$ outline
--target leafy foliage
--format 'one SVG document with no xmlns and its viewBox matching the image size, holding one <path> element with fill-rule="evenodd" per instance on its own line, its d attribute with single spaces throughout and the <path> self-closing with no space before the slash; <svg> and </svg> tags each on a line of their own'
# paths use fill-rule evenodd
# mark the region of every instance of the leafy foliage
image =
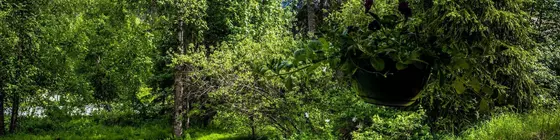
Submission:
<svg viewBox="0 0 560 140">
<path fill-rule="evenodd" d="M 9 122 L 14 133 L 0 139 L 165 139 L 218 139 L 222 138 L 255 139 L 441 139 L 440 136 L 460 134 L 462 138 L 478 137 L 489 138 L 555 138 L 555 125 L 543 124 L 541 119 L 556 120 L 558 116 L 540 113 L 529 114 L 541 117 L 533 120 L 515 115 L 499 116 L 488 122 L 483 121 L 498 114 L 526 113 L 536 109 L 557 109 L 559 95 L 558 64 L 560 54 L 557 50 L 559 37 L 558 2 L 553 0 L 522 0 L 512 1 L 478 0 L 465 1 L 419 0 L 401 1 L 379 0 L 306 1 L 300 0 L 152 0 L 148 1 L 76 0 L 0 0 L 0 106 L 9 118 L 0 118 Z M 357 92 L 370 87 L 362 85 L 384 86 L 390 92 L 401 92 L 408 84 L 366 83 L 373 78 L 359 75 L 368 72 L 376 74 L 374 78 L 389 77 L 403 71 L 422 71 L 426 79 L 406 77 L 405 80 L 427 82 L 413 92 L 421 92 L 417 102 L 401 108 L 384 107 L 367 103 Z M 171 121 L 185 123 L 183 136 L 172 135 Z M 482 121 L 480 129 L 470 127 Z"/>
</svg>

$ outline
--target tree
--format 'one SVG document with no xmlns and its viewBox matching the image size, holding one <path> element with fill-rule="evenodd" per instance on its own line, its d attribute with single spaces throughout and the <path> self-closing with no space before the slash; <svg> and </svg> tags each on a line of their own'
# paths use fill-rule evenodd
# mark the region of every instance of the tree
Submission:
<svg viewBox="0 0 560 140">
<path fill-rule="evenodd" d="M 206 30 L 206 24 L 204 20 L 206 8 L 206 0 L 202 0 L 198 1 L 178 1 L 171 3 L 166 3 L 174 9 L 171 13 L 164 13 L 167 14 L 177 15 L 172 17 L 176 20 L 176 25 L 177 47 L 173 53 L 175 56 L 179 56 L 179 57 L 202 51 L 200 48 L 202 39 L 203 31 Z M 185 111 L 189 111 L 190 107 L 190 99 L 185 99 L 185 97 L 190 97 L 192 91 L 186 91 L 190 77 L 188 77 L 188 73 L 193 70 L 192 64 L 181 62 L 174 64 L 174 102 L 173 129 L 174 135 L 178 137 L 182 135 L 183 122 L 183 118 Z M 189 126 L 189 119 L 187 116 L 185 126 Z"/>
<path fill-rule="evenodd" d="M 9 3 L 0 2 L 0 9 L 2 9 L 0 12 L 0 35 L 3 36 L 0 40 L 1 47 L 0 56 L 0 110 L 1 114 L 0 115 L 0 135 L 5 135 L 5 124 L 4 109 L 6 93 L 4 89 L 7 84 L 7 80 L 10 76 L 9 70 L 12 69 L 7 65 L 11 63 L 9 59 L 11 55 L 7 49 L 13 47 L 15 42 L 13 40 L 15 35 L 14 35 L 13 31 L 9 30 L 8 22 L 7 22 L 6 18 L 9 14 L 12 6 L 7 4 Z"/>
<path fill-rule="evenodd" d="M 315 16 L 315 0 L 307 0 L 306 5 L 307 3 L 307 14 L 308 30 L 308 34 L 314 35 L 315 31 L 316 22 L 315 21 L 316 17 Z"/>
<path fill-rule="evenodd" d="M 25 95 L 34 92 L 36 88 L 34 78 L 36 78 L 38 71 L 36 65 L 38 62 L 38 55 L 37 34 L 36 30 L 38 26 L 36 23 L 39 12 L 41 1 L 7 1 L 2 3 L 2 7 L 7 6 L 9 10 L 12 6 L 13 8 L 3 19 L 7 24 L 7 28 L 3 28 L 9 36 L 13 34 L 13 36 L 5 39 L 10 39 L 7 45 L 2 48 L 6 52 L 4 58 L 4 65 L 9 67 L 3 69 L 7 71 L 7 76 L 2 86 L 7 86 L 7 88 L 2 88 L 5 96 L 10 90 L 8 97 L 11 97 L 11 107 L 10 132 L 15 132 L 17 125 L 21 98 Z"/>
<path fill-rule="evenodd" d="M 550 0 L 538 0 L 533 2 L 530 6 L 526 7 L 531 19 L 532 27 L 537 31 L 532 34 L 532 36 L 538 44 L 539 62 L 543 64 L 535 79 L 538 84 L 546 88 L 546 91 L 550 93 L 550 95 L 545 94 L 541 94 L 541 97 L 553 101 L 546 104 L 553 104 L 559 97 L 560 81 L 557 80 L 560 72 L 560 67 L 557 66 L 560 61 L 560 53 L 557 48 L 560 47 L 560 43 L 556 40 L 560 39 L 560 17 L 558 13 L 560 13 L 560 9 L 558 1 Z"/>
</svg>

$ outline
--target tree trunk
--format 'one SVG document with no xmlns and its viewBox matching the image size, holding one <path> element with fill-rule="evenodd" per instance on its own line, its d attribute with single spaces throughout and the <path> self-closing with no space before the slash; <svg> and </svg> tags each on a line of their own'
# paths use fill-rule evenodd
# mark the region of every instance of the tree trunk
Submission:
<svg viewBox="0 0 560 140">
<path fill-rule="evenodd" d="M 165 91 L 163 93 L 162 106 L 163 106 L 162 113 L 162 114 L 166 114 L 167 113 L 166 109 L 167 111 L 167 106 L 166 101 L 167 95 Z"/>
<path fill-rule="evenodd" d="M 173 131 L 175 136 L 177 137 L 181 137 L 182 133 L 182 119 L 184 111 L 183 110 L 183 104 L 184 82 L 183 78 L 184 76 L 184 67 L 182 64 L 178 64 L 175 68 L 174 91 L 174 112 Z M 185 51 L 183 37 L 183 20 L 179 19 L 179 28 L 178 35 L 179 45 L 178 47 L 180 54 L 185 54 Z"/>
<path fill-rule="evenodd" d="M 104 103 L 103 105 L 105 110 L 109 112 L 112 112 L 112 107 L 110 103 Z"/>
<path fill-rule="evenodd" d="M 315 22 L 315 5 L 314 0 L 307 0 L 307 12 L 308 30 L 308 34 L 312 36 L 314 35 L 315 31 L 315 27 L 316 23 Z"/>
<path fill-rule="evenodd" d="M 250 114 L 249 119 L 250 119 L 251 131 L 251 136 L 253 140 L 256 140 L 255 124 L 255 123 L 253 114 Z"/>
<path fill-rule="evenodd" d="M 181 66 L 178 66 L 175 73 L 175 83 L 174 88 L 175 92 L 174 103 L 174 120 L 173 127 L 175 136 L 180 137 L 182 134 L 182 118 L 184 113 L 183 108 L 183 90 L 182 71 L 180 67 Z"/>
<path fill-rule="evenodd" d="M 5 133 L 5 124 L 4 119 L 5 121 L 4 112 L 4 98 L 5 96 L 3 91 L 2 84 L 0 84 L 0 136 L 4 135 Z"/>
<path fill-rule="evenodd" d="M 11 114 L 10 128 L 9 129 L 10 133 L 14 133 L 16 128 L 17 128 L 17 118 L 18 118 L 20 101 L 18 100 L 20 100 L 18 95 L 16 93 L 13 98 L 13 102 Z"/>
<path fill-rule="evenodd" d="M 185 129 L 186 129 L 190 128 L 190 118 L 189 114 L 190 110 L 190 101 L 188 99 L 184 102 L 186 102 L 185 111 L 184 116 L 185 114 L 185 120 L 184 125 L 185 123 Z"/>
</svg>

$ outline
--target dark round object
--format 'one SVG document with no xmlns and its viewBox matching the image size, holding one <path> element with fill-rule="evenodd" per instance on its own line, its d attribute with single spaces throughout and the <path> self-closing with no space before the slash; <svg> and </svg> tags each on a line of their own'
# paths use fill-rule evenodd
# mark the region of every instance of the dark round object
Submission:
<svg viewBox="0 0 560 140">
<path fill-rule="evenodd" d="M 381 23 L 380 25 L 379 21 L 375 20 L 371 22 L 368 24 L 368 29 L 372 31 L 376 31 L 380 29 L 381 29 Z"/>
<path fill-rule="evenodd" d="M 382 58 L 385 62 L 385 66 L 386 70 L 380 72 L 376 72 L 367 59 L 358 60 L 358 66 L 360 67 L 352 76 L 358 89 L 358 95 L 367 102 L 369 103 L 387 106 L 392 106 L 399 107 L 408 106 L 415 102 L 418 97 L 420 92 L 424 87 L 430 74 L 429 66 L 421 63 L 411 64 L 405 69 L 401 70 L 397 70 L 395 67 L 396 63 L 388 58 Z M 389 74 L 385 77 L 381 73 L 393 73 Z"/>
<path fill-rule="evenodd" d="M 358 27 L 354 26 L 347 26 L 347 32 L 348 34 L 354 32 L 358 31 L 360 29 Z"/>
<path fill-rule="evenodd" d="M 374 2 L 374 0 L 364 0 L 365 13 L 368 13 L 372 6 Z"/>
<path fill-rule="evenodd" d="M 402 14 L 406 17 L 405 18 L 411 17 L 412 15 L 412 10 L 409 8 L 408 3 L 409 2 L 400 2 L 398 8 L 398 9 L 401 13 Z"/>
</svg>

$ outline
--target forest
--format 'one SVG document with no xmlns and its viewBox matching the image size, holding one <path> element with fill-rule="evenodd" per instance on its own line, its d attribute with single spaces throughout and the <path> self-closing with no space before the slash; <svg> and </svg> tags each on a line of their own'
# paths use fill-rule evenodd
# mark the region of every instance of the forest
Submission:
<svg viewBox="0 0 560 140">
<path fill-rule="evenodd" d="M 560 1 L 556 0 L 0 0 L 0 113 L 0 140 L 124 140 L 179 140 L 274 139 L 317 140 L 560 140 L 560 26 Z"/>
</svg>

